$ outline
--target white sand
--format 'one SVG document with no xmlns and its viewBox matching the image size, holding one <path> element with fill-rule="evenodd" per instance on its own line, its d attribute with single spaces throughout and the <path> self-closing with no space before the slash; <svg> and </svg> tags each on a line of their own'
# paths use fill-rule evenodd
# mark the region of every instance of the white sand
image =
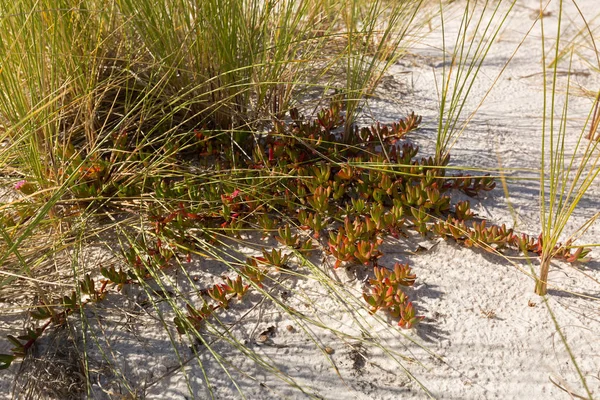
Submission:
<svg viewBox="0 0 600 400">
<path fill-rule="evenodd" d="M 425 321 L 414 330 L 402 331 L 383 320 L 376 320 L 365 312 L 352 318 L 333 296 L 309 278 L 288 278 L 290 296 L 277 289 L 272 295 L 306 315 L 320 320 L 327 329 L 299 323 L 257 294 L 217 316 L 232 335 L 258 354 L 268 365 L 290 376 L 306 393 L 274 377 L 224 340 L 212 344 L 247 399 L 309 398 L 340 399 L 378 399 L 427 398 L 427 393 L 405 373 L 409 371 L 435 398 L 453 399 L 500 398 L 550 399 L 571 398 L 550 379 L 579 395 L 587 396 L 550 314 L 551 309 L 594 396 L 600 396 L 600 256 L 595 249 L 592 263 L 575 266 L 554 262 L 550 275 L 551 288 L 547 303 L 533 292 L 534 284 L 529 265 L 523 260 L 508 261 L 500 257 L 445 241 L 426 242 L 429 250 L 408 254 L 417 248 L 418 238 L 405 243 L 385 244 L 382 265 L 391 265 L 396 261 L 409 262 L 417 275 L 417 284 L 408 292 Z M 121 371 L 131 388 L 149 399 L 191 399 L 190 390 L 199 399 L 210 398 L 203 376 L 203 368 L 209 377 L 215 398 L 228 399 L 242 397 L 206 347 L 198 347 L 202 364 L 192 358 L 183 371 L 173 350 L 173 342 L 184 360 L 192 356 L 188 341 L 173 332 L 170 340 L 158 317 L 164 310 L 166 323 L 172 327 L 172 317 L 163 301 L 156 309 L 139 307 L 145 295 L 132 287 L 125 295 L 111 294 L 107 300 L 87 310 L 92 335 L 87 337 L 94 398 L 117 398 L 117 393 L 128 393 L 124 382 L 114 377 L 111 368 Z M 542 90 L 540 30 L 537 24 L 452 150 L 452 164 L 496 169 L 500 160 L 505 168 L 539 168 L 541 153 Z M 364 114 L 387 123 L 413 110 L 423 115 L 424 127 L 413 137 L 426 151 L 434 145 L 437 120 L 438 97 L 434 75 L 440 76 L 442 59 L 439 29 L 427 33 L 412 55 L 390 70 L 392 77 L 380 90 L 385 99 L 371 100 Z M 500 185 L 484 198 L 470 199 L 479 216 L 535 236 L 540 232 L 538 181 L 522 179 L 508 182 L 510 200 L 517 217 L 512 216 Z M 483 97 L 533 23 L 537 1 L 520 1 L 483 66 L 465 111 L 470 113 Z M 571 234 L 600 209 L 599 188 L 596 182 L 573 215 L 566 233 Z M 568 148 L 572 148 L 593 101 L 588 97 L 571 97 Z M 590 74 L 571 75 L 572 87 L 598 91 L 600 74 L 575 55 L 572 69 Z M 366 272 L 359 266 L 348 273 L 341 269 L 333 272 L 360 304 L 361 282 L 353 278 L 354 271 L 362 278 Z M 205 261 L 189 269 L 206 284 L 212 281 L 200 268 L 218 277 L 224 268 L 214 261 Z M 566 37 L 573 37 L 582 26 L 571 3 L 565 5 Z M 453 42 L 462 6 L 454 4 L 453 19 L 446 21 L 448 41 Z M 590 19 L 598 13 L 596 0 L 581 0 L 579 5 Z M 600 227 L 595 223 L 581 239 L 580 243 L 598 242 Z M 544 20 L 548 32 L 555 32 L 557 0 Z M 0 390 L 7 388 L 19 364 L 0 376 Z M 590 49 L 581 45 L 576 49 L 592 60 Z M 185 277 L 177 276 L 179 290 L 186 291 Z M 536 172 L 519 171 L 514 175 L 536 178 Z M 562 75 L 556 83 L 564 89 L 568 77 Z M 331 265 L 320 264 L 319 268 L 331 274 Z M 261 344 L 259 338 L 264 333 L 268 340 Z M 232 325 L 245 312 L 244 321 Z M 537 260 L 532 259 L 536 274 L 538 270 Z M 383 343 L 388 355 L 376 343 Z M 332 355 L 322 350 L 330 346 Z"/>
</svg>

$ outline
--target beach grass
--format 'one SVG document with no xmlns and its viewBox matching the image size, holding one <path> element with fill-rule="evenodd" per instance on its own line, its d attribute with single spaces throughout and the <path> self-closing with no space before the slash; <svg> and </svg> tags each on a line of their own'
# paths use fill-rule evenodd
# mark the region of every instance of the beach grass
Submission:
<svg viewBox="0 0 600 400">
<path fill-rule="evenodd" d="M 410 369 L 416 361 L 383 338 L 413 342 L 397 326 L 410 329 L 422 319 L 407 290 L 417 279 L 408 265 L 381 266 L 379 246 L 390 237 L 440 237 L 500 254 L 499 249 L 521 250 L 526 256 L 540 248 L 541 274 L 536 278 L 536 293 L 546 295 L 550 262 L 557 258 L 585 258 L 589 245 L 571 245 L 586 226 L 575 228 L 564 243 L 570 217 L 598 174 L 597 130 L 600 120 L 597 97 L 582 130 L 571 160 L 564 151 L 568 100 L 556 118 L 557 70 L 574 51 L 566 52 L 559 33 L 552 56 L 544 56 L 544 156 L 540 168 L 541 240 L 473 220 L 468 202 L 453 200 L 456 191 L 471 196 L 494 189 L 494 175 L 468 165 L 449 165 L 449 154 L 485 99 L 471 99 L 471 92 L 516 2 L 466 2 L 456 39 L 445 34 L 447 2 L 364 0 L 233 0 L 179 1 L 90 0 L 77 2 L 20 0 L 2 3 L 0 50 L 0 168 L 9 199 L 0 203 L 0 291 L 19 300 L 18 310 L 39 321 L 11 337 L 13 354 L 0 354 L 1 368 L 13 368 L 52 327 L 68 327 L 77 334 L 81 380 L 60 396 L 95 396 L 102 378 L 93 379 L 93 364 L 102 360 L 105 378 L 117 382 L 103 391 L 108 395 L 142 396 L 161 380 L 181 373 L 188 394 L 217 398 L 222 385 L 244 398 L 247 381 L 264 386 L 274 395 L 293 393 L 316 398 L 312 387 L 248 342 L 241 327 L 268 304 L 280 318 L 287 319 L 337 372 L 327 340 L 378 350 L 426 396 L 434 396 Z M 422 124 L 418 114 L 399 116 L 396 125 L 359 127 L 356 123 L 364 105 L 390 67 L 408 53 L 433 16 L 441 18 L 443 39 L 435 154 L 419 159 L 417 147 L 403 140 Z M 132 379 L 107 330 L 98 312 L 109 320 L 130 298 L 128 290 L 143 302 L 148 319 L 140 317 L 133 325 L 153 324 L 177 361 L 177 367 L 143 384 Z M 324 298 L 351 317 L 348 331 L 337 326 L 319 302 Z M 363 286 L 342 283 L 341 270 L 365 279 Z M 23 392 L 47 394 L 49 388 L 27 381 Z M 229 360 L 232 353 L 243 355 L 249 365 L 239 366 Z M 271 330 L 250 338 L 259 343 L 270 343 Z M 257 371 L 284 385 L 265 383 L 252 374 Z M 570 42 L 574 47 L 588 32 L 584 26 Z M 188 376 L 188 366 L 194 364 L 201 376 Z M 501 169 L 497 178 L 512 171 Z"/>
</svg>

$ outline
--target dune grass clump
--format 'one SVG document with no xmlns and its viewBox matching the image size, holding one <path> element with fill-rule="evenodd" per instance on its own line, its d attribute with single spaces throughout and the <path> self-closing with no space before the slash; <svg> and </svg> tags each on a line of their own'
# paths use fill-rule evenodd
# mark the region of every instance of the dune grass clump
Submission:
<svg viewBox="0 0 600 400">
<path fill-rule="evenodd" d="M 594 223 L 600 214 L 596 213 L 582 226 L 570 230 L 569 222 L 579 203 L 584 197 L 600 173 L 600 154 L 598 150 L 599 141 L 597 137 L 597 132 L 600 121 L 599 104 L 600 94 L 596 95 L 584 124 L 577 135 L 574 148 L 568 149 L 567 140 L 568 136 L 567 125 L 569 114 L 569 100 L 572 95 L 570 74 L 566 84 L 566 92 L 560 109 L 560 97 L 557 89 L 558 81 L 557 77 L 559 65 L 568 54 L 561 50 L 563 32 L 562 27 L 563 10 L 562 3 L 558 13 L 558 27 L 554 43 L 554 51 L 548 53 L 543 19 L 541 20 L 544 87 L 544 109 L 542 129 L 542 156 L 540 170 L 540 216 L 542 223 L 540 262 L 540 274 L 536 280 L 535 293 L 546 296 L 548 289 L 548 276 L 552 259 L 562 250 L 557 243 L 563 235 L 568 234 L 566 241 L 569 246 Z M 582 32 L 587 32 L 591 44 L 595 52 L 595 65 L 600 66 L 600 61 L 593 33 L 582 14 L 584 26 Z M 584 257 L 588 251 L 582 247 L 574 246 L 574 252 Z M 568 70 L 572 71 L 573 51 L 568 60 Z"/>
</svg>

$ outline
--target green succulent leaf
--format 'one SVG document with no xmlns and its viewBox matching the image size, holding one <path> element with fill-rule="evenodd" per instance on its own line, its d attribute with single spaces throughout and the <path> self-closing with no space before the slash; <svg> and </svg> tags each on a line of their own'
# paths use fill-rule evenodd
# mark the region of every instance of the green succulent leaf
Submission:
<svg viewBox="0 0 600 400">
<path fill-rule="evenodd" d="M 2 354 L 0 354 L 0 370 L 6 369 L 9 368 L 11 364 L 16 358 L 14 355 Z"/>
</svg>

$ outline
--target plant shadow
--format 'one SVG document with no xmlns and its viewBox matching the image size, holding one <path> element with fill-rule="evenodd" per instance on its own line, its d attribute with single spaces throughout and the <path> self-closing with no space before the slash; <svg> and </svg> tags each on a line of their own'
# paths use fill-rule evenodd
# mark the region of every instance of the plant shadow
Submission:
<svg viewBox="0 0 600 400">
<path fill-rule="evenodd" d="M 441 329 L 433 323 L 422 321 L 415 327 L 415 332 L 420 339 L 428 343 L 433 343 L 438 342 L 450 336 L 450 334 L 448 331 Z"/>
</svg>

